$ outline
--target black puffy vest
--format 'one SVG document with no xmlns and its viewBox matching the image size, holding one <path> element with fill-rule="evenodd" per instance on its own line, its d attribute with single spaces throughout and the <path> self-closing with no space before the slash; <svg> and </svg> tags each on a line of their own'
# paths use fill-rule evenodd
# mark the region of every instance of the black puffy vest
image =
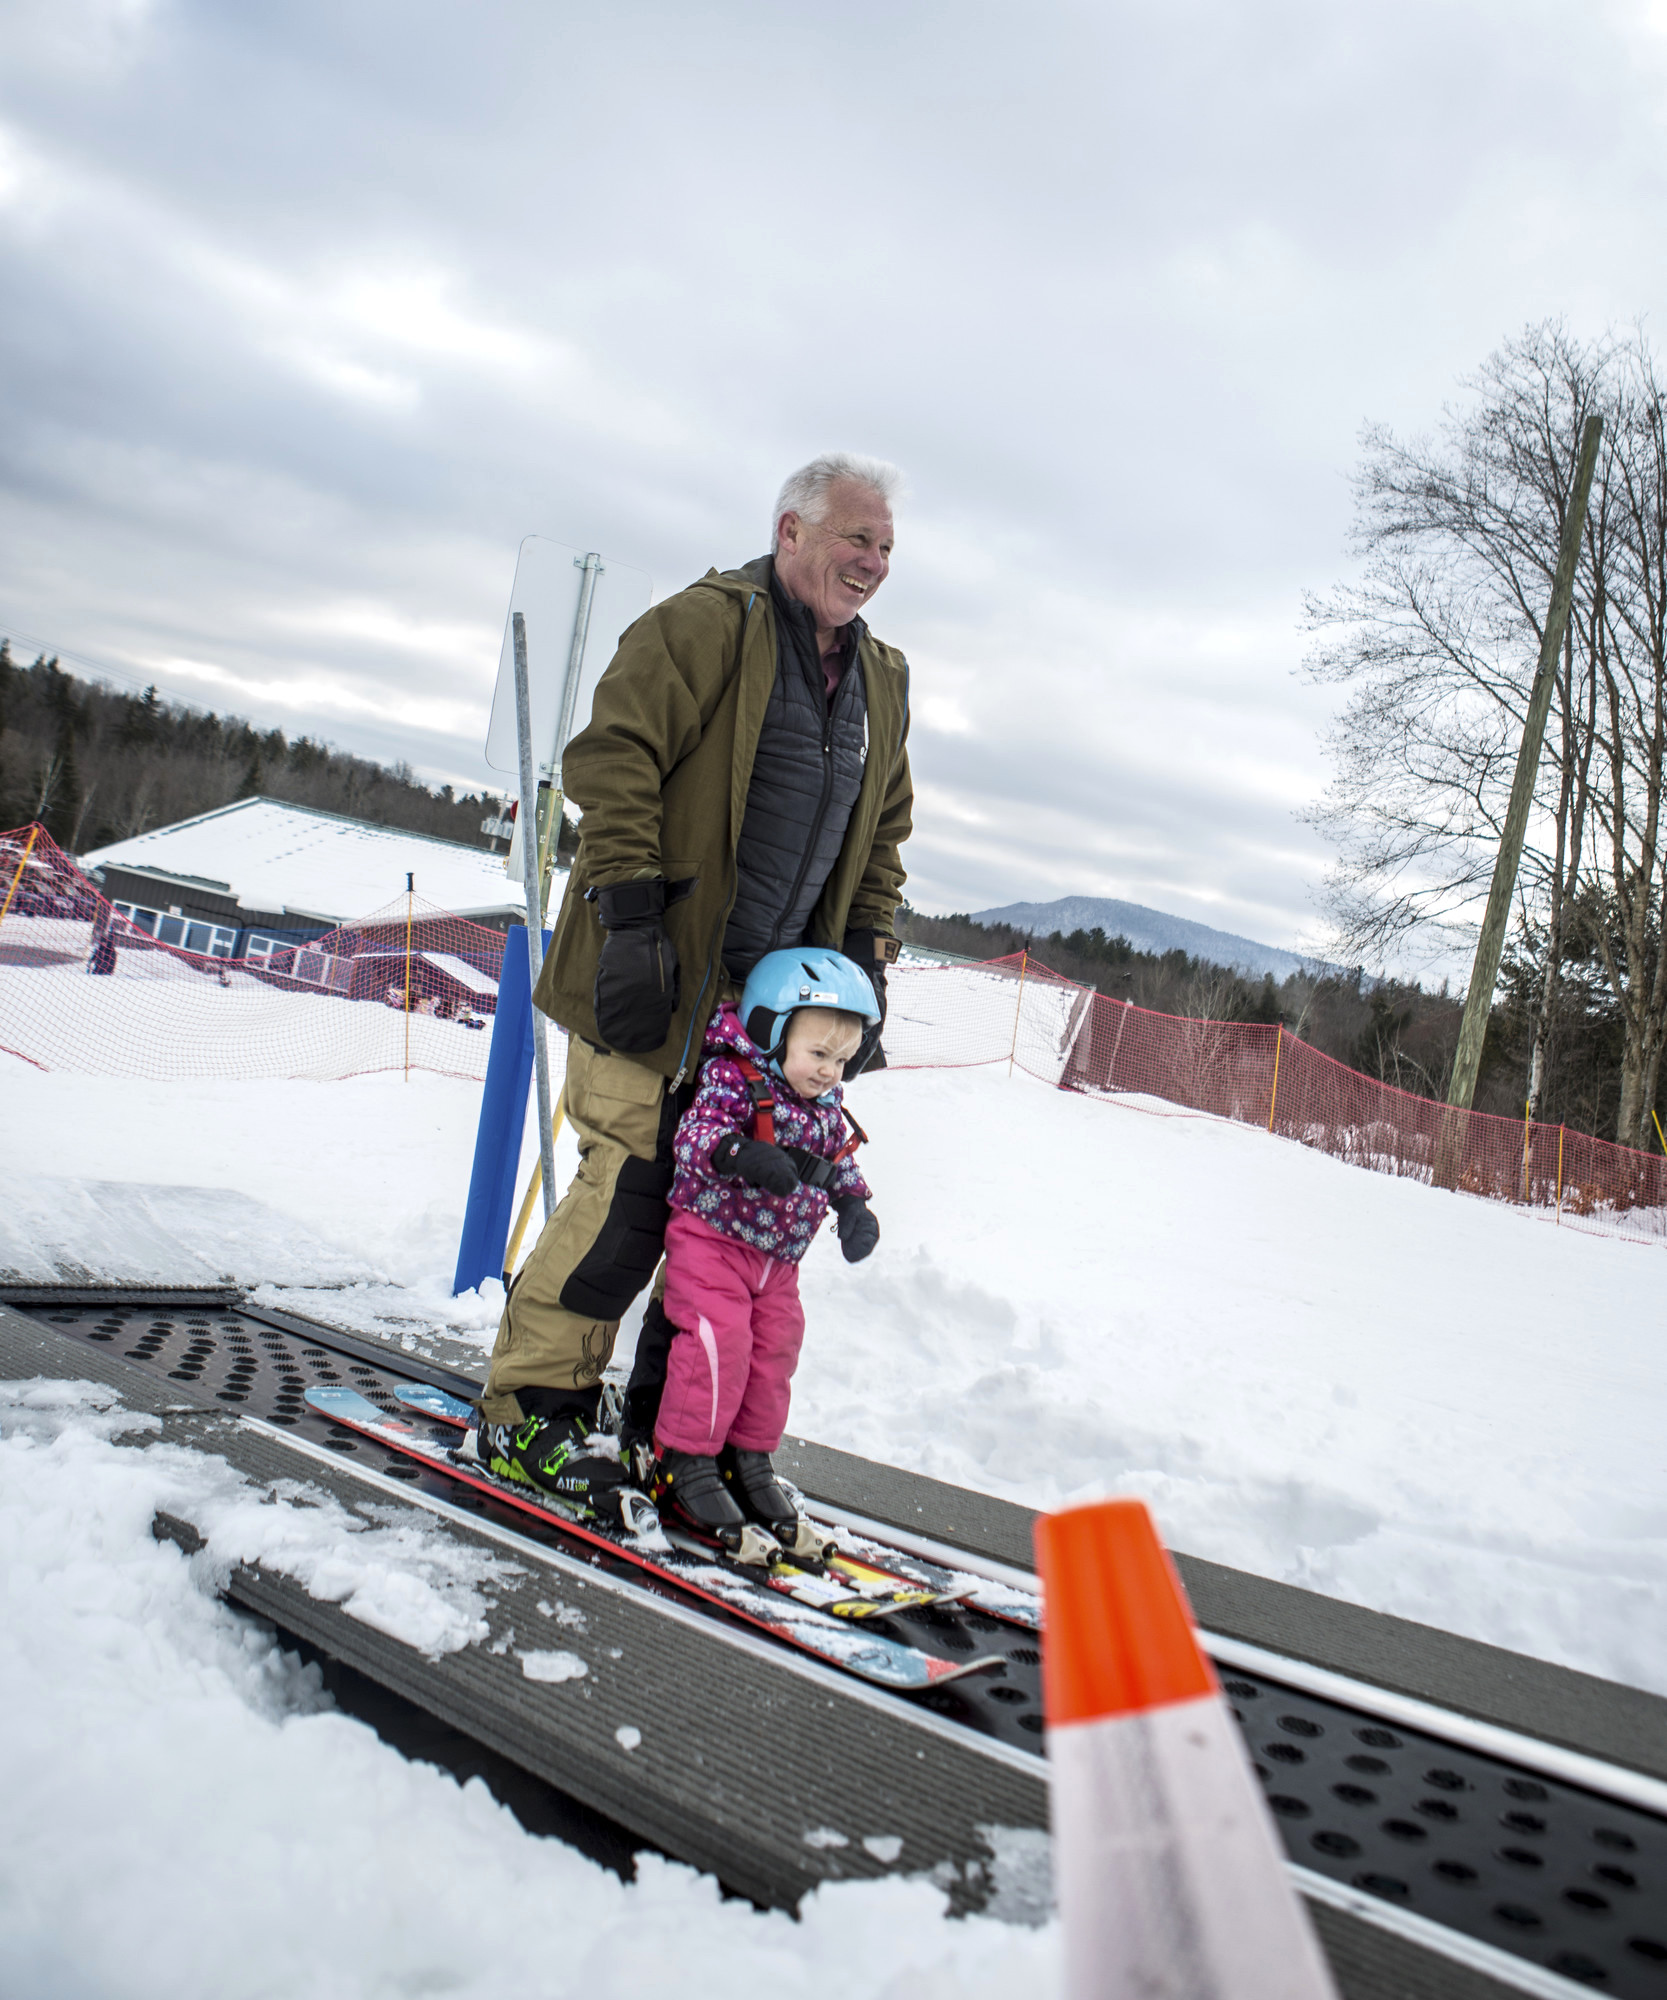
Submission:
<svg viewBox="0 0 1667 2000">
<path fill-rule="evenodd" d="M 846 627 L 844 671 L 830 701 L 826 691 L 811 612 L 785 596 L 771 581 L 778 639 L 776 676 L 756 748 L 736 856 L 737 894 L 725 931 L 722 960 L 731 979 L 743 980 L 759 958 L 771 949 L 803 943 L 806 926 L 839 855 L 861 784 L 867 750 L 867 700 L 857 646 L 861 621 Z"/>
</svg>

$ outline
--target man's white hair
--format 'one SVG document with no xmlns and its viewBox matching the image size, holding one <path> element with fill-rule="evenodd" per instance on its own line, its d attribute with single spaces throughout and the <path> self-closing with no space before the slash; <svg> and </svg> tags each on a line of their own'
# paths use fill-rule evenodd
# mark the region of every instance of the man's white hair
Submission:
<svg viewBox="0 0 1667 2000">
<path fill-rule="evenodd" d="M 902 491 L 904 480 L 901 470 L 889 462 L 853 453 L 835 452 L 820 455 L 790 475 L 778 493 L 771 522 L 771 547 L 778 545 L 780 520 L 790 511 L 807 521 L 820 524 L 826 517 L 829 491 L 837 483 L 850 480 L 875 492 L 890 506 Z"/>
</svg>

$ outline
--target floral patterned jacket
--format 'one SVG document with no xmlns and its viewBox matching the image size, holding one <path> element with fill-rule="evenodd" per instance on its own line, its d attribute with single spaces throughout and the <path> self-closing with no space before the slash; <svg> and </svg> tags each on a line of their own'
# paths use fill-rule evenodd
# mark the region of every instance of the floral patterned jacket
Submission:
<svg viewBox="0 0 1667 2000">
<path fill-rule="evenodd" d="M 677 1171 L 669 1198 L 671 1206 L 699 1217 L 715 1230 L 782 1261 L 796 1263 L 803 1256 L 828 1211 L 829 1194 L 804 1185 L 787 1196 L 773 1196 L 737 1178 L 719 1177 L 711 1167 L 711 1154 L 722 1137 L 733 1132 L 754 1137 L 755 1109 L 747 1078 L 734 1057 L 746 1056 L 762 1071 L 766 1067 L 731 1006 L 715 1015 L 706 1032 L 697 1094 L 679 1124 L 674 1143 Z M 813 1103 L 801 1098 L 777 1076 L 765 1070 L 772 1087 L 776 1144 L 801 1148 L 832 1160 L 848 1137 L 838 1085 Z M 837 1198 L 851 1194 L 867 1201 L 871 1191 L 850 1156 L 838 1166 L 832 1193 Z"/>
</svg>

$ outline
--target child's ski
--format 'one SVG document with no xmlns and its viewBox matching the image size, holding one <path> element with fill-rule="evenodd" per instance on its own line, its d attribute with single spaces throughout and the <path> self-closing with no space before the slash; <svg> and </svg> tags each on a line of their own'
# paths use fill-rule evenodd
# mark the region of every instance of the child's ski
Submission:
<svg viewBox="0 0 1667 2000">
<path fill-rule="evenodd" d="M 767 1565 L 741 1562 L 722 1549 L 681 1530 L 662 1530 L 646 1497 L 629 1488 L 639 1515 L 626 1529 L 659 1531 L 673 1548 L 706 1564 L 715 1564 L 845 1623 L 879 1617 L 898 1611 L 922 1609 L 955 1596 L 914 1581 L 871 1570 L 852 1578 L 794 1557 L 770 1543 L 775 1559 Z M 428 1389 L 417 1399 L 398 1389 L 395 1398 L 435 1416 L 434 1399 L 445 1392 Z M 459 1464 L 484 1473 L 498 1488 L 538 1494 L 534 1487 L 500 1479 L 485 1466 L 460 1459 Z M 472 1416 L 471 1407 L 446 1397 L 449 1407 L 440 1419 L 457 1428 L 459 1411 Z M 563 1520 L 573 1518 L 562 1509 Z"/>
<path fill-rule="evenodd" d="M 941 1659 L 830 1613 L 831 1603 L 850 1596 L 788 1563 L 767 1571 L 751 1571 L 712 1557 L 675 1550 L 657 1528 L 636 1535 L 601 1524 L 581 1522 L 537 1489 L 499 1479 L 483 1467 L 459 1461 L 447 1447 L 396 1417 L 385 1414 L 354 1389 L 314 1386 L 306 1389 L 307 1404 L 332 1421 L 419 1462 L 441 1476 L 486 1493 L 584 1543 L 622 1557 L 640 1569 L 737 1616 L 793 1646 L 874 1683 L 897 1690 L 926 1690 L 1000 1664 L 994 1656 L 961 1663 Z M 935 1594 L 915 1591 L 912 1603 L 862 1600 L 866 1617 L 935 1600 Z"/>
<path fill-rule="evenodd" d="M 968 1573 L 957 1573 L 941 1564 L 901 1551 L 874 1537 L 841 1530 L 839 1547 L 824 1563 L 859 1591 L 876 1592 L 900 1586 L 935 1592 L 937 1602 L 962 1602 L 986 1615 L 1027 1630 L 1040 1631 L 1040 1601 Z M 473 1406 L 437 1387 L 419 1383 L 400 1384 L 394 1391 L 397 1401 L 433 1419 L 461 1429 L 469 1428 L 477 1421 Z"/>
</svg>

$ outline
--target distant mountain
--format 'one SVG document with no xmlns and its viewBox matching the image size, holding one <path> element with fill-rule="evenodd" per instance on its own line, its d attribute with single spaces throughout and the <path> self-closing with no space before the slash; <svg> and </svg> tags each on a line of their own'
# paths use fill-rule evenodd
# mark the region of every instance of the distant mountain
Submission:
<svg viewBox="0 0 1667 2000">
<path fill-rule="evenodd" d="M 1270 972 L 1279 982 L 1295 971 L 1322 966 L 1323 962 L 1122 900 L 1076 896 L 1045 903 L 1019 903 L 972 913 L 973 921 L 985 924 L 1007 924 L 1042 939 L 1052 934 L 1099 928 L 1109 937 L 1121 935 L 1139 950 L 1160 954 L 1179 949 L 1191 956 L 1258 976 Z"/>
</svg>

